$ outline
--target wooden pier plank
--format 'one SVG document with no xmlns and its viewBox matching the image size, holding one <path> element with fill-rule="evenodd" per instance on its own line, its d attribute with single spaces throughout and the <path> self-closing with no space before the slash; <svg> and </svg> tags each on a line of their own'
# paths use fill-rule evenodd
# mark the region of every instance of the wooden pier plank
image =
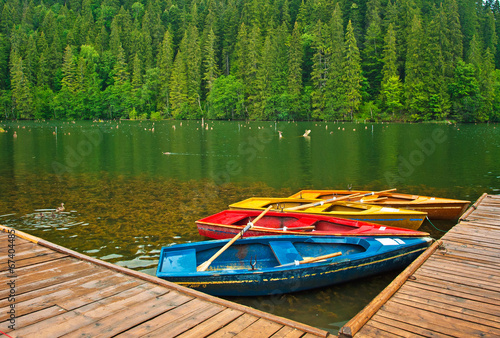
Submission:
<svg viewBox="0 0 500 338">
<path fill-rule="evenodd" d="M 115 295 L 84 306 L 75 310 L 69 311 L 57 316 L 52 317 L 44 321 L 16 330 L 16 334 L 20 337 L 56 337 L 61 336 L 109 315 L 119 311 L 135 303 L 142 302 L 154 297 L 160 296 L 166 293 L 164 288 L 151 285 L 140 285 L 135 288 L 130 289 Z"/>
<path fill-rule="evenodd" d="M 346 324 L 339 333 L 339 337 L 390 337 L 394 335 L 404 337 L 424 336 L 429 337 L 475 337 L 500 337 L 500 196 L 484 195 L 464 214 L 463 219 L 442 237 L 442 245 L 427 258 L 424 262 L 389 299 L 385 301 L 364 325 L 354 331 L 349 327 L 350 322 L 355 323 L 354 319 Z"/>
<path fill-rule="evenodd" d="M 128 307 L 122 311 L 116 312 L 62 336 L 63 337 L 108 337 L 113 334 L 123 332 L 131 328 L 172 309 L 191 300 L 192 298 L 173 291 L 158 297 L 151 298 L 143 302 L 138 303 Z"/>
<path fill-rule="evenodd" d="M 242 315 L 243 312 L 229 308 L 228 308 L 218 313 L 209 320 L 207 320 L 202 323 L 179 335 L 178 338 L 198 338 L 205 335 L 211 334 L 218 330 Z M 292 330 L 298 330 L 290 328 Z"/>
<path fill-rule="evenodd" d="M 208 337 L 213 338 L 227 338 L 235 336 L 237 334 L 253 323 L 259 319 L 254 316 L 248 314 L 244 314 L 229 324 L 220 329 L 208 336 Z"/>
<path fill-rule="evenodd" d="M 161 327 L 154 331 L 150 332 L 143 336 L 149 338 L 156 337 L 160 338 L 168 336 L 176 336 L 190 329 L 219 313 L 225 309 L 221 306 L 215 305 L 206 302 L 202 306 L 198 306 L 192 310 L 192 312 L 173 321 Z"/>
<path fill-rule="evenodd" d="M 68 256 L 61 253 L 50 251 L 52 252 L 46 253 L 40 253 L 31 257 L 27 257 L 21 260 L 15 260 L 15 269 L 17 269 L 29 266 L 36 264 L 47 262 L 58 259 L 63 258 Z M 1 263 L 0 264 L 0 272 L 7 271 L 9 268 L 9 260 L 4 260 L 0 259 Z"/>
<path fill-rule="evenodd" d="M 188 302 L 186 302 L 179 306 L 152 319 L 145 323 L 136 326 L 125 332 L 121 333 L 118 337 L 134 337 L 143 336 L 154 333 L 156 331 L 161 332 L 163 327 L 167 327 L 170 325 L 174 325 L 178 321 L 180 322 L 191 316 L 208 309 L 213 305 L 203 300 L 193 299 Z"/>
<path fill-rule="evenodd" d="M 294 328 L 288 327 L 282 327 L 282 328 L 272 335 L 271 338 L 298 338 L 302 336 L 303 336 L 304 333 Z"/>
<path fill-rule="evenodd" d="M 455 317 L 465 321 L 473 321 L 483 325 L 490 326 L 500 329 L 500 319 L 498 316 L 498 309 L 493 312 L 482 308 L 480 303 L 474 302 L 465 298 L 441 294 L 439 292 L 429 293 L 421 293 L 417 296 L 415 296 L 415 292 L 421 291 L 408 288 L 402 289 L 396 298 L 395 296 L 393 301 L 400 303 L 414 306 L 429 311 L 437 311 L 442 314 L 447 314 L 451 317 Z M 458 302 L 464 304 L 463 306 L 457 306 Z"/>
<path fill-rule="evenodd" d="M 185 337 L 200 337 L 210 334 L 217 336 L 228 334 L 232 336 L 246 330 L 250 332 L 260 331 L 276 337 L 328 337 L 328 332 L 211 296 L 135 271 L 124 268 L 86 256 L 16 230 L 15 247 L 15 276 L 9 276 L 9 262 L 0 262 L 0 283 L 4 284 L 14 277 L 16 285 L 16 318 L 15 337 L 49 336 L 86 337 L 131 336 L 141 335 L 162 336 L 181 335 Z M 9 289 L 1 288 L 0 296 L 0 331 L 10 332 L 7 313 Z M 11 229 L 0 225 L 0 257 L 9 258 L 8 233 Z"/>
<path fill-rule="evenodd" d="M 271 336 L 273 335 L 282 328 L 282 325 L 266 320 L 261 318 L 247 327 L 236 335 L 234 337 L 257 337 L 262 334 L 264 336 Z"/>
<path fill-rule="evenodd" d="M 61 314 L 65 312 L 65 310 L 57 306 L 52 306 L 42 310 L 30 313 L 16 318 L 16 323 L 15 328 L 16 336 L 18 336 L 17 328 L 29 326 L 29 325 L 43 321 L 47 319 Z M 6 322 L 0 322 L 0 326 L 3 332 L 8 333 L 12 331 L 9 327 L 10 323 Z"/>
</svg>

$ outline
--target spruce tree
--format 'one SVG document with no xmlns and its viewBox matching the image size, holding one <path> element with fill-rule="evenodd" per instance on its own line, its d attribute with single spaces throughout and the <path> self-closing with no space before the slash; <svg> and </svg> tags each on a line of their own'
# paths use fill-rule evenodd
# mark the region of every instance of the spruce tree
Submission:
<svg viewBox="0 0 500 338">
<path fill-rule="evenodd" d="M 186 71 L 184 63 L 184 56 L 182 55 L 183 51 L 181 48 L 177 53 L 173 65 L 172 69 L 172 73 L 170 81 L 170 100 L 171 112 L 172 116 L 176 119 L 181 119 L 187 117 L 188 103 L 188 88 L 186 75 Z"/>
<path fill-rule="evenodd" d="M 325 114 L 324 119 L 329 120 L 333 120 L 341 118 L 346 112 L 347 107 L 345 94 L 346 94 L 344 81 L 345 75 L 345 70 L 344 66 L 345 62 L 345 36 L 343 26 L 342 13 L 338 4 L 337 4 L 333 12 L 333 14 L 329 23 L 329 34 L 328 47 L 331 53 L 330 58 L 330 62 L 328 74 L 328 78 L 326 83 L 325 104 Z"/>
<path fill-rule="evenodd" d="M 33 97 L 31 91 L 31 86 L 24 72 L 23 59 L 15 53 L 11 57 L 12 66 L 11 70 L 12 94 L 12 106 L 15 114 L 18 119 L 30 119 L 33 115 Z"/>
<path fill-rule="evenodd" d="M 157 66 L 159 70 L 159 81 L 160 83 L 159 87 L 158 100 L 158 109 L 164 113 L 168 112 L 169 108 L 170 77 L 171 77 L 173 62 L 173 52 L 174 54 L 173 46 L 172 37 L 169 31 L 167 30 L 164 35 L 161 47 L 159 51 L 158 58 Z"/>
<path fill-rule="evenodd" d="M 380 7 L 380 0 L 370 0 L 367 5 L 368 9 L 367 18 L 367 28 L 365 37 L 365 41 L 363 53 L 363 65 L 362 65 L 364 73 L 370 86 L 368 92 L 372 99 L 376 97 L 380 92 L 381 72 L 383 65 L 382 60 L 383 42 L 381 25 L 382 21 L 380 15 L 381 8 Z"/>
<path fill-rule="evenodd" d="M 423 81 L 422 75 L 424 71 L 423 40 L 424 36 L 422 30 L 421 21 L 419 17 L 415 15 L 413 19 L 411 30 L 407 40 L 408 42 L 407 55 L 405 65 L 405 83 L 404 87 L 405 91 L 406 108 L 411 115 L 410 118 L 416 121 L 423 120 L 429 118 L 425 115 L 426 105 L 428 99 L 425 88 L 425 84 Z"/>
<path fill-rule="evenodd" d="M 397 67 L 397 63 L 396 40 L 395 31 L 392 23 L 390 23 L 385 37 L 384 44 L 382 77 L 380 97 L 382 102 L 382 106 L 386 113 L 394 117 L 399 117 L 399 113 L 402 107 L 402 85 Z"/>
<path fill-rule="evenodd" d="M 327 99 L 324 95 L 329 95 L 327 84 L 330 64 L 329 35 L 327 26 L 319 20 L 316 26 L 313 45 L 314 52 L 311 76 L 312 86 L 313 84 L 313 90 L 311 94 L 312 116 L 317 119 L 327 120 L 329 118 L 325 113 L 326 103 Z"/>
<path fill-rule="evenodd" d="M 218 76 L 219 72 L 217 62 L 215 46 L 216 48 L 216 38 L 215 34 L 211 28 L 204 46 L 203 55 L 203 64 L 204 74 L 203 78 L 205 85 L 205 92 L 208 93 L 211 91 L 214 82 Z"/>
<path fill-rule="evenodd" d="M 289 42 L 288 51 L 288 72 L 287 76 L 288 82 L 288 91 L 292 98 L 291 108 L 297 112 L 302 85 L 302 73 L 303 51 L 301 37 L 298 24 L 299 23 L 295 22 L 291 37 Z"/>
<path fill-rule="evenodd" d="M 351 21 L 350 20 L 346 28 L 345 47 L 344 83 L 346 92 L 346 102 L 350 119 L 353 120 L 355 111 L 357 112 L 361 103 L 361 90 L 362 72 L 360 60 L 360 55 Z"/>
</svg>

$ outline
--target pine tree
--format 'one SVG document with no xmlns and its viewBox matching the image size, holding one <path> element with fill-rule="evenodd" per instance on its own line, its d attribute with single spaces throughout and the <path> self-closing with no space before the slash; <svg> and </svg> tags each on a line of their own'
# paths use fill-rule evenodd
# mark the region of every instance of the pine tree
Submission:
<svg viewBox="0 0 500 338">
<path fill-rule="evenodd" d="M 242 23 L 238 32 L 238 36 L 236 46 L 236 52 L 235 50 L 236 58 L 234 64 L 234 73 L 238 79 L 240 79 L 243 83 L 247 83 L 249 75 L 249 67 L 248 69 L 249 61 L 249 47 L 248 34 L 246 26 L 244 23 Z"/>
<path fill-rule="evenodd" d="M 172 71 L 170 82 L 170 98 L 171 112 L 172 116 L 176 119 L 181 119 L 187 117 L 188 101 L 188 89 L 185 66 L 183 60 L 184 58 L 182 49 L 180 49 L 177 54 L 174 61 Z"/>
<path fill-rule="evenodd" d="M 5 90 L 8 86 L 10 82 L 9 71 L 9 45 L 8 38 L 1 33 L 0 34 L 0 90 Z"/>
<path fill-rule="evenodd" d="M 216 36 L 211 28 L 205 43 L 203 53 L 204 59 L 203 57 L 204 74 L 203 79 L 205 83 L 205 92 L 210 93 L 214 82 L 218 76 L 219 72 L 217 64 L 216 51 L 215 49 L 216 45 Z"/>
<path fill-rule="evenodd" d="M 12 88 L 12 106 L 17 118 L 22 119 L 28 119 L 32 118 L 33 110 L 33 99 L 31 91 L 31 85 L 28 80 L 24 73 L 23 61 L 21 57 L 14 53 L 11 58 L 12 62 L 11 74 Z"/>
<path fill-rule="evenodd" d="M 256 25 L 253 26 L 248 38 L 248 52 L 247 63 L 245 66 L 247 70 L 246 86 L 247 94 L 247 98 L 246 102 L 247 104 L 249 117 L 254 118 L 258 116 L 257 110 L 261 107 L 261 101 L 258 96 L 259 88 L 262 84 L 258 84 L 258 72 L 262 61 L 261 57 L 262 47 L 260 28 Z"/>
<path fill-rule="evenodd" d="M 158 55 L 158 61 L 157 66 L 159 70 L 159 81 L 160 83 L 158 97 L 158 109 L 163 112 L 168 112 L 169 108 L 170 77 L 171 77 L 173 62 L 173 48 L 172 37 L 169 31 L 167 30 L 164 35 L 163 41 Z"/>
<path fill-rule="evenodd" d="M 274 59 L 271 37 L 268 34 L 263 44 L 261 54 L 261 58 L 258 63 L 258 66 L 256 70 L 255 78 L 252 84 L 253 87 L 248 98 L 251 103 L 249 107 L 249 118 L 257 120 L 266 120 L 270 117 L 270 113 L 266 111 L 267 102 L 270 96 L 271 88 L 272 67 Z"/>
<path fill-rule="evenodd" d="M 298 23 L 295 22 L 290 41 L 289 40 L 288 57 L 288 91 L 293 98 L 293 102 L 292 107 L 298 107 L 298 101 L 302 86 L 302 72 L 303 52 L 300 32 Z"/>
<path fill-rule="evenodd" d="M 132 88 L 132 92 L 136 97 L 140 96 L 140 90 L 142 86 L 143 82 L 142 78 L 143 76 L 143 68 L 141 60 L 138 54 L 136 53 L 134 57 L 133 64 L 133 70 L 131 82 Z M 138 108 L 137 104 L 135 107 Z"/>
<path fill-rule="evenodd" d="M 37 63 L 39 58 L 37 49 L 36 40 L 36 34 L 34 33 L 29 36 L 27 45 L 25 61 L 24 66 L 25 64 L 25 75 L 27 76 L 28 80 L 31 84 L 36 84 L 36 71 L 38 67 Z"/>
<path fill-rule="evenodd" d="M 445 75 L 447 67 L 443 53 L 443 49 L 448 46 L 448 38 L 442 34 L 444 20 L 440 20 L 441 17 L 438 12 L 434 19 L 430 21 L 427 27 L 425 36 L 424 36 L 426 48 L 423 51 L 423 59 L 422 80 L 425 84 L 425 88 L 427 100 L 425 111 L 425 119 L 442 119 L 448 115 L 450 107 L 449 100 L 447 93 Z"/>
<path fill-rule="evenodd" d="M 399 113 L 402 107 L 401 98 L 402 100 L 402 85 L 399 76 L 397 65 L 396 40 L 395 31 L 392 23 L 390 23 L 385 38 L 384 43 L 383 62 L 381 90 L 380 97 L 382 105 L 386 112 L 394 117 L 396 113 Z"/>
<path fill-rule="evenodd" d="M 445 54 L 445 62 L 447 62 L 447 67 L 446 74 L 449 78 L 453 77 L 455 67 L 459 60 L 464 59 L 463 50 L 463 37 L 461 29 L 461 25 L 458 10 L 457 0 L 445 0 L 445 6 L 442 7 L 447 15 L 447 22 L 448 32 L 447 36 L 449 43 L 448 47 L 449 47 L 448 51 Z"/>
<path fill-rule="evenodd" d="M 62 90 L 66 90 L 70 93 L 74 93 L 77 87 L 76 70 L 77 68 L 75 62 L 74 55 L 71 47 L 68 45 L 65 50 L 64 55 L 64 60 L 62 69 L 63 77 L 61 81 Z"/>
<path fill-rule="evenodd" d="M 329 38 L 328 47 L 331 52 L 329 69 L 327 82 L 326 85 L 325 108 L 326 110 L 324 119 L 328 120 L 334 120 L 339 118 L 346 113 L 347 106 L 346 97 L 346 93 L 344 81 L 345 75 L 345 36 L 343 26 L 342 13 L 338 4 L 337 4 L 333 12 L 329 25 Z"/>
<path fill-rule="evenodd" d="M 354 113 L 357 112 L 361 103 L 361 89 L 362 73 L 360 61 L 360 55 L 351 21 L 350 20 L 346 28 L 345 47 L 345 74 L 344 80 L 346 91 L 346 97 L 348 110 L 351 121 L 354 117 Z"/>
<path fill-rule="evenodd" d="M 189 118 L 196 118 L 199 114 L 201 107 L 201 65 L 202 61 L 201 50 L 199 43 L 199 38 L 198 29 L 192 24 L 188 29 L 180 48 L 185 48 L 183 53 L 185 60 L 185 66 L 187 81 L 187 88 L 189 107 Z"/>
<path fill-rule="evenodd" d="M 406 109 L 412 114 L 410 118 L 417 121 L 429 118 L 423 114 L 428 98 L 425 91 L 425 84 L 422 77 L 424 62 L 422 53 L 423 49 L 422 41 L 424 37 L 421 24 L 421 21 L 416 15 L 413 20 L 412 27 L 408 40 L 407 56 L 405 66 L 405 83 Z"/>
<path fill-rule="evenodd" d="M 120 49 L 124 50 L 123 49 L 120 36 L 120 32 L 121 30 L 118 23 L 118 21 L 116 18 L 112 21 L 111 25 L 111 29 L 109 45 L 110 50 L 112 54 L 116 57 L 118 54 Z"/>
<path fill-rule="evenodd" d="M 50 80 L 50 74 L 48 66 L 49 48 L 45 36 L 44 32 L 42 31 L 38 40 L 38 50 L 40 51 L 37 70 L 36 75 L 36 82 L 39 87 L 44 87 L 49 86 Z"/>
<path fill-rule="evenodd" d="M 362 66 L 366 77 L 370 86 L 368 92 L 371 98 L 373 98 L 380 93 L 381 73 L 383 65 L 382 60 L 383 42 L 381 26 L 380 10 L 380 0 L 370 0 L 367 5 L 368 9 L 367 18 L 367 25 L 368 25 L 366 33 L 363 55 L 363 64 Z"/>
<path fill-rule="evenodd" d="M 328 95 L 327 88 L 328 75 L 330 64 L 329 39 L 328 28 L 320 21 L 318 21 L 315 32 L 313 47 L 315 52 L 313 58 L 313 63 L 311 75 L 311 79 L 313 84 L 313 90 L 311 94 L 312 106 L 312 115 L 314 118 L 327 120 L 329 116 L 325 115 L 326 100 L 325 95 Z"/>
</svg>

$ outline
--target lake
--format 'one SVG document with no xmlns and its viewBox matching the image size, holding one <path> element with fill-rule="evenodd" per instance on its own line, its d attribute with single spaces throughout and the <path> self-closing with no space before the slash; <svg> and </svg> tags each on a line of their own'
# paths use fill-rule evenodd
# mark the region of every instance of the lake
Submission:
<svg viewBox="0 0 500 338">
<path fill-rule="evenodd" d="M 462 199 L 474 201 L 484 192 L 500 194 L 500 133 L 497 124 L 414 124 L 287 122 L 185 121 L 23 122 L 0 121 L 0 125 L 6 132 L 0 134 L 0 223 L 29 233 L 93 257 L 154 275 L 161 246 L 204 240 L 198 233 L 194 221 L 227 208 L 228 204 L 253 196 L 287 196 L 301 189 L 346 189 L 381 190 L 397 188 L 399 192 Z M 334 332 L 359 311 L 397 275 L 398 271 L 324 289 L 272 297 L 234 298 L 230 300 Z M 437 238 L 456 223 L 448 221 L 426 221 L 421 228 Z M 57 207 L 64 202 L 67 214 L 57 217 L 42 215 L 40 209 L 52 209 Z M 303 136 L 306 130 L 311 130 L 308 137 Z"/>
</svg>

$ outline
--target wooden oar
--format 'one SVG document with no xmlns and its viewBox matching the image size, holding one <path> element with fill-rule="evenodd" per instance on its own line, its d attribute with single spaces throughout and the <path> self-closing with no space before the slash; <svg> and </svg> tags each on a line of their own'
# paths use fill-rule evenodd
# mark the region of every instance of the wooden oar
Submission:
<svg viewBox="0 0 500 338">
<path fill-rule="evenodd" d="M 335 257 L 342 255 L 342 252 L 337 252 L 335 253 L 330 254 L 314 257 L 308 258 L 301 261 L 298 261 L 298 264 L 302 264 L 311 263 L 322 260 Z M 276 267 L 295 265 L 295 263 L 286 263 L 288 264 L 283 264 Z"/>
<path fill-rule="evenodd" d="M 376 194 L 398 190 L 395 188 L 391 189 L 382 191 L 366 193 L 365 194 L 357 193 L 337 198 L 336 197 L 322 201 L 306 204 L 294 207 L 286 208 L 283 210 L 289 211 L 306 209 L 306 208 L 318 206 L 322 205 L 326 203 L 335 202 L 355 197 L 361 197 L 370 196 Z"/>
<path fill-rule="evenodd" d="M 357 201 L 352 201 L 358 203 L 363 203 L 370 204 L 372 202 L 376 202 L 387 199 L 387 197 L 378 197 L 380 198 L 368 199 L 364 199 L 366 200 L 361 199 Z"/>
<path fill-rule="evenodd" d="M 221 254 L 238 239 L 243 236 L 244 233 L 248 230 L 253 227 L 255 223 L 261 219 L 272 207 L 272 205 L 271 205 L 267 208 L 258 216 L 252 221 L 249 222 L 246 227 L 227 243 L 208 260 L 197 267 L 197 271 L 205 271 L 217 257 Z"/>
<path fill-rule="evenodd" d="M 286 208 L 282 209 L 288 211 L 296 210 L 300 210 L 325 204 L 331 202 L 335 201 L 339 201 L 355 197 L 356 197 L 362 194 L 359 193 L 354 193 L 356 194 L 353 194 L 337 198 L 337 197 L 317 202 L 310 203 L 293 207 Z"/>
</svg>

